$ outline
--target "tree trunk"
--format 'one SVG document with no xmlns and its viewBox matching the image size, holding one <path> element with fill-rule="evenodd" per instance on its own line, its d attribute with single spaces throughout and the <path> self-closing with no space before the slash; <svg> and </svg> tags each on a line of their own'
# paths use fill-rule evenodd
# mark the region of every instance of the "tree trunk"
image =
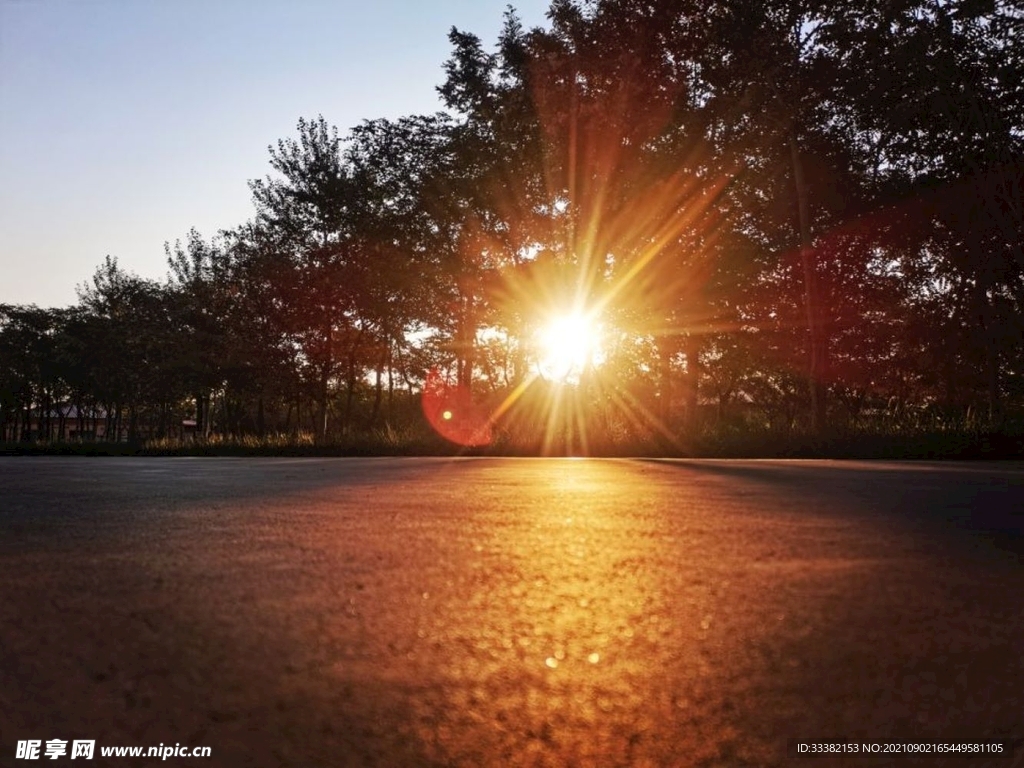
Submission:
<svg viewBox="0 0 1024 768">
<path fill-rule="evenodd" d="M 697 415 L 699 384 L 699 366 L 700 342 L 694 334 L 688 334 L 684 340 L 684 352 L 686 359 L 686 371 L 683 383 L 685 404 L 684 427 L 687 433 L 694 433 L 698 425 Z"/>
<path fill-rule="evenodd" d="M 198 390 L 193 393 L 193 395 L 195 402 L 195 421 L 196 419 L 195 432 L 196 436 L 201 436 L 204 431 L 204 413 L 202 393 Z"/>
<path fill-rule="evenodd" d="M 319 383 L 319 390 L 320 412 L 316 429 L 317 439 L 322 442 L 326 442 L 328 429 L 329 415 L 329 380 L 325 374 Z"/>
<path fill-rule="evenodd" d="M 993 424 L 998 420 L 1001 408 L 1000 395 L 999 356 L 999 343 L 996 335 L 997 331 L 993 317 L 992 305 L 987 288 L 978 280 L 976 290 L 976 298 L 978 321 L 983 339 L 987 407 L 989 424 Z"/>
<path fill-rule="evenodd" d="M 463 298 L 463 313 L 456 340 L 457 352 L 456 374 L 458 387 L 467 393 L 471 392 L 472 380 L 472 374 L 475 361 L 474 354 L 475 329 L 472 319 L 471 299 Z"/>
<path fill-rule="evenodd" d="M 383 397 L 383 370 L 386 357 L 386 353 L 382 357 L 375 369 L 375 397 L 370 419 L 370 428 L 375 427 L 380 413 Z"/>
<path fill-rule="evenodd" d="M 299 398 L 300 396 L 296 393 L 294 401 L 289 402 L 288 409 L 286 416 L 285 427 L 284 426 L 285 431 L 297 436 L 299 431 L 298 427 L 292 430 L 292 416 L 293 412 L 297 413 L 296 419 L 298 419 Z"/>
<path fill-rule="evenodd" d="M 662 337 L 657 344 L 658 360 L 658 377 L 660 382 L 659 391 L 658 415 L 663 427 L 667 429 L 671 414 L 671 403 L 673 395 L 671 361 L 673 349 L 672 340 L 666 337 Z"/>
<path fill-rule="evenodd" d="M 987 365 L 988 411 L 989 425 L 993 426 L 1000 421 L 1002 410 L 1000 391 L 999 360 L 997 345 L 990 340 L 988 346 Z"/>
<path fill-rule="evenodd" d="M 44 441 L 49 443 L 52 438 L 52 399 L 47 391 L 43 398 L 43 407 L 41 427 L 45 436 Z"/>
<path fill-rule="evenodd" d="M 136 405 L 134 403 L 130 403 L 128 407 L 128 438 L 129 442 L 133 442 L 137 439 L 138 425 L 138 418 Z"/>
<path fill-rule="evenodd" d="M 794 126 L 790 132 L 790 147 L 797 200 L 800 236 L 800 255 L 805 289 L 804 296 L 809 342 L 808 380 L 811 404 L 811 428 L 815 433 L 826 427 L 826 393 L 824 383 L 825 347 L 821 327 L 820 299 L 817 281 L 816 258 L 813 250 L 808 195 L 799 145 Z"/>
<path fill-rule="evenodd" d="M 387 406 L 388 413 L 387 418 L 389 424 L 394 424 L 394 382 L 395 376 L 394 365 L 393 344 L 389 343 L 387 355 L 388 391 Z"/>
<path fill-rule="evenodd" d="M 355 356 L 354 352 L 350 352 L 348 356 L 346 382 L 346 397 L 345 418 L 344 430 L 347 434 L 350 430 L 352 418 L 354 398 L 354 392 L 356 384 L 356 373 Z"/>
</svg>

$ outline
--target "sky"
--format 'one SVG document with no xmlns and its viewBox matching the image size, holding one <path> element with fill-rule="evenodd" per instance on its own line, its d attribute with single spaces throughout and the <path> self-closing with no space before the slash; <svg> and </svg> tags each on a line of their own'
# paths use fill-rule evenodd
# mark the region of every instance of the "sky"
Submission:
<svg viewBox="0 0 1024 768">
<path fill-rule="evenodd" d="M 365 120 L 435 112 L 441 108 L 435 88 L 443 81 L 443 64 L 451 52 L 446 35 L 452 26 L 477 34 L 493 49 L 509 0 L 170 0 L 0 0 L 0 303 L 68 306 L 77 302 L 76 286 L 88 282 L 107 254 L 141 277 L 163 280 L 167 272 L 163 243 L 183 239 L 194 226 L 205 238 L 249 220 L 254 213 L 247 181 L 269 173 L 267 146 L 294 134 L 298 118 L 322 115 L 343 132 Z M 548 0 L 520 0 L 512 3 L 526 27 L 544 26 Z"/>
</svg>

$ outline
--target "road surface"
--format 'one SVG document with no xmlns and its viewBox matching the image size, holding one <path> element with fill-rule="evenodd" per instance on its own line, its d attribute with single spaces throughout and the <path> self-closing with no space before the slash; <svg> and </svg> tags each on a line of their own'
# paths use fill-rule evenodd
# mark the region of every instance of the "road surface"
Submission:
<svg viewBox="0 0 1024 768">
<path fill-rule="evenodd" d="M 856 742 L 976 742 L 1024 737 L 1024 464 L 518 459 L 114 459 L 11 457 L 0 460 L 0 765 L 33 765 L 15 757 L 19 740 L 95 740 L 95 765 L 328 766 L 662 766 L 889 765 L 886 759 L 794 759 L 788 741 L 843 737 Z M 100 758 L 99 748 L 109 746 L 208 745 L 210 758 Z M 903 758 L 892 765 L 1024 767 L 1023 746 L 1010 759 Z"/>
</svg>

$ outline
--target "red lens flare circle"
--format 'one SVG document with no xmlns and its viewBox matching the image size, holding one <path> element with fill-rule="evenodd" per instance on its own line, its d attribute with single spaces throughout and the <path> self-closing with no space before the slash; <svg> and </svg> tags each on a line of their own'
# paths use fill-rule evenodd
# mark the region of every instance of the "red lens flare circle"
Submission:
<svg viewBox="0 0 1024 768">
<path fill-rule="evenodd" d="M 447 384 L 436 369 L 428 373 L 422 395 L 422 406 L 425 417 L 433 429 L 446 440 L 465 447 L 477 447 L 489 445 L 493 440 L 492 426 L 486 410 L 474 404 L 467 388 Z"/>
</svg>

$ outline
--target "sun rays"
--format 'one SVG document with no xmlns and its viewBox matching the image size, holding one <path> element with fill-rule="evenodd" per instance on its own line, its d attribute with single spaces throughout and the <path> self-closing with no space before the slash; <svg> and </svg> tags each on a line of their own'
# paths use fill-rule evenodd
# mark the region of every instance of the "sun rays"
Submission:
<svg viewBox="0 0 1024 768">
<path fill-rule="evenodd" d="M 649 435 L 659 440 L 674 441 L 672 394 L 659 378 L 656 359 L 669 359 L 677 370 L 694 370 L 690 345 L 684 353 L 680 339 L 723 332 L 726 324 L 706 294 L 722 253 L 732 246 L 723 238 L 724 194 L 742 169 L 734 165 L 712 165 L 704 143 L 670 134 L 671 111 L 666 104 L 652 116 L 649 93 L 640 78 L 621 85 L 601 113 L 585 102 L 597 96 L 578 89 L 571 80 L 533 94 L 545 146 L 532 169 L 508 166 L 501 173 L 506 183 L 493 189 L 498 208 L 513 215 L 509 243 L 489 242 L 483 263 L 491 270 L 480 299 L 495 310 L 488 319 L 507 344 L 514 367 L 497 388 L 492 373 L 473 399 L 486 405 L 488 432 L 498 439 L 510 430 L 521 429 L 541 453 L 587 453 L 613 443 L 612 431 Z M 637 340 L 658 354 L 641 357 Z M 523 184 L 527 172 L 535 174 L 537 185 Z"/>
</svg>

